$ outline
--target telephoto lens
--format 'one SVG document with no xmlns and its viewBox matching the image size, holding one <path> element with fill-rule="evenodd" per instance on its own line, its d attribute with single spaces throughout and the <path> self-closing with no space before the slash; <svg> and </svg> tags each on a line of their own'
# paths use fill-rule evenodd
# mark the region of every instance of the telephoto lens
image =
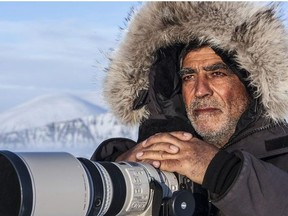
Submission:
<svg viewBox="0 0 288 216">
<path fill-rule="evenodd" d="M 75 215 L 79 216 L 86 215 L 90 207 L 91 186 L 86 172 L 80 161 L 71 155 L 67 153 L 15 153 L 8 151 L 0 151 L 0 216 L 44 216 L 49 215 L 60 216 L 70 216 Z"/>
<path fill-rule="evenodd" d="M 76 158 L 71 154 L 63 152 L 22 152 L 0 151 L 0 216 L 7 216 L 104 216 L 127 215 L 144 216 L 153 215 L 157 216 L 161 212 L 167 212 L 167 216 L 177 215 L 181 216 L 192 215 L 194 208 L 194 200 L 192 195 L 187 191 L 183 192 L 179 191 L 179 183 L 176 175 L 173 173 L 161 171 L 148 164 L 143 163 L 121 162 L 99 162 L 93 161 L 83 158 Z M 167 203 L 166 207 L 160 210 L 163 203 Z"/>
</svg>

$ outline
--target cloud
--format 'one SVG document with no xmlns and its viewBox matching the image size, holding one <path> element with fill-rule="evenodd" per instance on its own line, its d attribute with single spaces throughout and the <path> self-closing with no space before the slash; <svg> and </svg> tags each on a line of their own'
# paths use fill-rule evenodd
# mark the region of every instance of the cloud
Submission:
<svg viewBox="0 0 288 216">
<path fill-rule="evenodd" d="M 94 23 L 87 22 L 83 23 L 79 20 L 67 20 L 55 21 L 51 20 L 47 21 L 0 21 L 0 51 L 0 71 L 2 75 L 0 79 L 0 83 L 20 84 L 22 82 L 27 85 L 46 86 L 66 88 L 71 84 L 71 88 L 77 87 L 82 88 L 88 87 L 89 83 L 97 81 L 94 77 L 102 73 L 100 70 L 104 68 L 106 64 L 103 52 L 108 52 L 115 41 L 115 36 L 118 29 L 115 27 L 100 28 Z M 93 67 L 100 62 L 103 64 L 103 68 Z"/>
<path fill-rule="evenodd" d="M 22 89 L 29 90 L 34 90 L 36 89 L 35 86 L 30 86 L 14 85 L 10 85 L 0 84 L 0 89 L 2 90 L 6 90 L 13 89 L 13 90 L 17 89 L 21 89 L 24 90 Z"/>
<path fill-rule="evenodd" d="M 79 20 L 69 20 L 55 21 L 51 20 L 47 21 L 36 21 L 4 21 L 0 22 L 0 45 L 2 49 L 2 54 L 9 54 L 13 56 L 21 56 L 37 58 L 56 58 L 53 56 L 66 58 L 77 57 L 80 59 L 95 53 L 95 51 L 103 49 L 109 49 L 109 45 L 113 44 L 114 38 L 117 32 L 117 28 L 101 28 L 93 23 L 83 23 Z"/>
</svg>

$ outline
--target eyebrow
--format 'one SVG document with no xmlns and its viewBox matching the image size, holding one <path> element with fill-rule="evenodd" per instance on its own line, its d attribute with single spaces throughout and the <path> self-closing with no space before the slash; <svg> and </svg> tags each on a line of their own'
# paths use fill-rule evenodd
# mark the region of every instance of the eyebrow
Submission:
<svg viewBox="0 0 288 216">
<path fill-rule="evenodd" d="M 231 72 L 231 71 L 227 65 L 222 62 L 219 62 L 211 65 L 205 66 L 202 68 L 206 71 L 213 71 L 221 69 L 229 70 L 227 71 Z M 192 68 L 183 68 L 178 72 L 180 76 L 181 77 L 187 74 L 192 74 L 197 72 L 197 70 Z"/>
<path fill-rule="evenodd" d="M 221 62 L 217 63 L 207 66 L 205 66 L 202 68 L 206 71 L 212 71 L 220 69 L 223 69 L 230 70 L 227 65 Z"/>
<path fill-rule="evenodd" d="M 177 73 L 181 76 L 179 77 L 182 77 L 187 74 L 191 74 L 196 73 L 196 70 L 195 70 L 191 68 L 184 68 L 180 69 L 181 70 Z"/>
</svg>

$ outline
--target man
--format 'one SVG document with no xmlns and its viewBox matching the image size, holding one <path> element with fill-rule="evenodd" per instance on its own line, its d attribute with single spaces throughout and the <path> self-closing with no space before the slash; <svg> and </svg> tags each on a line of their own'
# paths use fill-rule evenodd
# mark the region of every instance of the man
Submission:
<svg viewBox="0 0 288 216">
<path fill-rule="evenodd" d="M 210 215 L 286 215 L 288 208 L 287 194 L 288 190 L 288 127 L 284 119 L 287 115 L 288 105 L 288 64 L 286 60 L 288 56 L 287 37 L 284 27 L 275 15 L 275 9 L 263 7 L 249 3 L 222 2 L 168 2 L 155 2 L 144 5 L 134 18 L 119 49 L 111 59 L 105 84 L 105 95 L 115 114 L 126 123 L 140 123 L 138 144 L 123 139 L 104 142 L 97 150 L 92 158 L 98 160 L 149 162 L 157 168 L 180 174 L 199 184 L 209 192 L 209 199 L 216 208 L 207 207 Z"/>
</svg>

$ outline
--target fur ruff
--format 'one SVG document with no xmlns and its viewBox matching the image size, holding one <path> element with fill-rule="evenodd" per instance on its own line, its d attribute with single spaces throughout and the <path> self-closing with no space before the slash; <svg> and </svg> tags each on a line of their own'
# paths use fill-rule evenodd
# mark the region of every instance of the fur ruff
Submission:
<svg viewBox="0 0 288 216">
<path fill-rule="evenodd" d="M 237 62 L 250 73 L 249 78 L 250 82 L 256 89 L 256 93 L 265 109 L 266 115 L 277 123 L 287 116 L 288 104 L 288 37 L 283 24 L 276 13 L 276 7 L 261 6 L 247 2 L 148 2 L 131 19 L 127 32 L 119 47 L 111 57 L 104 85 L 104 96 L 113 112 L 123 123 L 130 124 L 139 123 L 150 115 L 146 107 L 136 110 L 132 109 L 134 101 L 142 89 L 148 89 L 148 75 L 156 52 L 159 48 L 178 43 L 187 43 L 196 38 L 202 41 L 207 41 L 212 45 L 228 51 L 237 51 Z"/>
</svg>

